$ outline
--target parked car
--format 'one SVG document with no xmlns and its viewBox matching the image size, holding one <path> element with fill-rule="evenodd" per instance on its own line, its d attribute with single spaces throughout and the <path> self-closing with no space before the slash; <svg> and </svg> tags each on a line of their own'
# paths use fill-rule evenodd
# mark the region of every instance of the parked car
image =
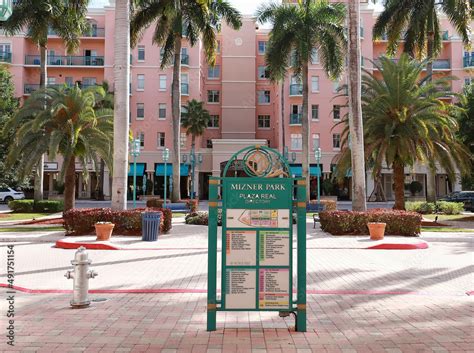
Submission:
<svg viewBox="0 0 474 353">
<path fill-rule="evenodd" d="M 7 187 L 3 188 L 0 188 L 0 201 L 7 203 L 10 201 L 14 200 L 18 200 L 25 199 L 25 194 L 21 191 L 16 191 L 11 188 Z"/>
<path fill-rule="evenodd" d="M 455 192 L 448 195 L 439 199 L 439 201 L 461 202 L 463 202 L 465 210 L 469 211 L 474 212 L 474 191 L 461 191 L 459 192 Z"/>
</svg>

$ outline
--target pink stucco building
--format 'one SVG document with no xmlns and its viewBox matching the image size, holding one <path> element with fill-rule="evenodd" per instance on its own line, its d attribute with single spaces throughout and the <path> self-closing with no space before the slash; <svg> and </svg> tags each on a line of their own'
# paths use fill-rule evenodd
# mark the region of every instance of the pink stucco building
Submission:
<svg viewBox="0 0 474 353">
<path fill-rule="evenodd" d="M 265 52 L 269 30 L 259 28 L 252 16 L 245 16 L 241 30 L 236 31 L 224 26 L 219 36 L 219 50 L 215 67 L 208 67 L 200 45 L 192 47 L 183 39 L 182 82 L 183 105 L 190 99 L 203 100 L 212 117 L 210 124 L 203 136 L 197 139 L 197 152 L 202 156 L 202 163 L 197 166 L 196 191 L 201 198 L 207 198 L 207 180 L 210 175 L 220 175 L 223 165 L 238 149 L 251 144 L 264 144 L 282 151 L 286 145 L 295 176 L 301 172 L 301 84 L 289 73 L 283 87 L 268 80 L 265 70 Z M 141 140 L 142 149 L 137 170 L 139 177 L 139 194 L 145 185 L 156 195 L 163 195 L 164 168 L 161 151 L 165 147 L 172 148 L 171 107 L 172 67 L 160 70 L 160 48 L 152 44 L 152 28 L 145 32 L 143 39 L 132 51 L 131 66 L 130 125 L 134 135 Z M 48 84 L 72 84 L 79 82 L 83 87 L 108 81 L 113 88 L 114 28 L 114 1 L 110 5 L 99 9 L 90 9 L 89 16 L 93 31 L 82 38 L 79 52 L 73 56 L 68 56 L 61 40 L 52 33 L 49 37 Z M 324 74 L 316 49 L 310 67 L 310 81 L 309 114 L 311 118 L 311 148 L 322 148 L 322 178 L 330 178 L 334 157 L 340 149 L 340 128 L 334 126 L 346 112 L 343 107 L 346 98 L 338 96 L 337 88 L 346 82 L 345 76 L 335 83 Z M 17 95 L 26 99 L 39 85 L 39 52 L 37 47 L 23 35 L 8 37 L 0 34 L 0 60 L 6 63 L 13 74 Z M 460 79 L 452 82 L 453 90 L 460 91 L 464 84 L 471 81 L 474 64 L 474 54 L 464 51 L 460 38 L 447 20 L 443 19 L 444 40 L 442 53 L 434 64 L 436 75 L 453 75 Z M 361 20 L 363 67 L 372 71 L 372 61 L 384 53 L 387 41 L 372 41 L 372 28 L 377 14 L 366 5 L 362 5 Z M 189 166 L 190 138 L 183 129 L 181 135 L 182 172 L 181 185 L 183 198 L 189 194 Z M 98 179 L 94 172 L 89 183 L 83 181 L 78 169 L 77 187 L 79 199 L 93 197 Z M 61 161 L 46 161 L 45 191 L 54 193 L 54 181 Z M 421 165 L 406 171 L 407 181 L 419 180 L 424 188 L 417 196 L 424 197 L 427 169 Z M 451 186 L 440 168 L 437 178 L 438 195 L 442 195 L 460 187 L 458 183 Z M 388 198 L 393 199 L 391 170 L 384 170 L 383 183 Z M 350 198 L 350 174 L 345 183 L 332 192 L 343 198 Z M 367 173 L 368 195 L 373 191 L 373 178 Z M 104 186 L 106 195 L 110 195 L 110 185 L 107 181 Z M 316 161 L 311 154 L 312 165 L 316 167 Z M 284 108 L 284 122 L 280 119 Z"/>
</svg>

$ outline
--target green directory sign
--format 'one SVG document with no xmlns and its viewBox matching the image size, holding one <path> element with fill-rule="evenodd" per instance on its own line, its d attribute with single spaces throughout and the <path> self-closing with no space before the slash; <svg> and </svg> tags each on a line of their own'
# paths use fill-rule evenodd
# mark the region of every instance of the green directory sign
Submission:
<svg viewBox="0 0 474 353">
<path fill-rule="evenodd" d="M 216 330 L 216 311 L 255 311 L 259 310 L 287 312 L 298 311 L 297 331 L 306 331 L 306 260 L 305 253 L 306 221 L 305 186 L 303 180 L 289 178 L 289 168 L 285 160 L 275 151 L 268 148 L 252 146 L 236 153 L 228 163 L 223 174 L 228 175 L 228 169 L 235 163 L 243 164 L 248 177 L 210 178 L 208 306 L 208 331 Z M 222 213 L 221 299 L 217 300 L 217 212 L 220 200 Z M 298 288 L 296 301 L 293 296 L 293 210 L 298 214 L 298 251 L 297 256 Z M 293 199 L 295 188 L 297 189 L 297 200 Z M 223 195 L 219 201 L 217 194 Z"/>
</svg>

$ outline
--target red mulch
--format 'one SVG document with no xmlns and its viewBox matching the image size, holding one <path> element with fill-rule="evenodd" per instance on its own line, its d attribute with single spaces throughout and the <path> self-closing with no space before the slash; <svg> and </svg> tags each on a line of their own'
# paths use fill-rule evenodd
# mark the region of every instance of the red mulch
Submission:
<svg viewBox="0 0 474 353">
<path fill-rule="evenodd" d="M 50 219 L 40 220 L 33 220 L 25 222 L 21 222 L 18 224 L 25 225 L 35 224 L 46 225 L 63 225 L 64 223 L 62 216 L 61 218 Z"/>
</svg>

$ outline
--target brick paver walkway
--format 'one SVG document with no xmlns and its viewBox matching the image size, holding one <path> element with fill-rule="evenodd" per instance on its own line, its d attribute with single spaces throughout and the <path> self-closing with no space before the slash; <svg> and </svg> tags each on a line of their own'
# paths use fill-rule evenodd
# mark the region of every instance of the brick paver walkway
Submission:
<svg viewBox="0 0 474 353">
<path fill-rule="evenodd" d="M 6 290 L 2 290 L 0 351 L 57 352 L 230 352 L 399 352 L 474 352 L 473 297 L 466 296 L 466 292 L 474 290 L 473 234 L 426 234 L 422 238 L 430 243 L 430 248 L 425 250 L 395 251 L 344 249 L 345 238 L 332 238 L 308 228 L 308 333 L 297 333 L 292 329 L 293 319 L 280 319 L 276 313 L 218 313 L 218 332 L 205 332 L 205 293 L 190 293 L 196 289 L 206 289 L 206 227 L 176 225 L 172 234 L 162 237 L 158 243 L 167 250 L 89 251 L 99 277 L 90 281 L 91 289 L 179 289 L 180 293 L 140 294 L 93 294 L 93 298 L 107 298 L 105 302 L 94 302 L 90 308 L 79 310 L 69 309 L 70 294 L 30 294 L 17 292 L 15 304 L 15 347 L 6 346 Z M 15 285 L 36 289 L 72 289 L 72 281 L 62 277 L 69 268 L 75 250 L 54 249 L 51 242 L 35 243 L 26 240 L 15 245 Z M 5 283 L 6 252 L 5 243 L 0 243 L 0 283 Z"/>
</svg>

